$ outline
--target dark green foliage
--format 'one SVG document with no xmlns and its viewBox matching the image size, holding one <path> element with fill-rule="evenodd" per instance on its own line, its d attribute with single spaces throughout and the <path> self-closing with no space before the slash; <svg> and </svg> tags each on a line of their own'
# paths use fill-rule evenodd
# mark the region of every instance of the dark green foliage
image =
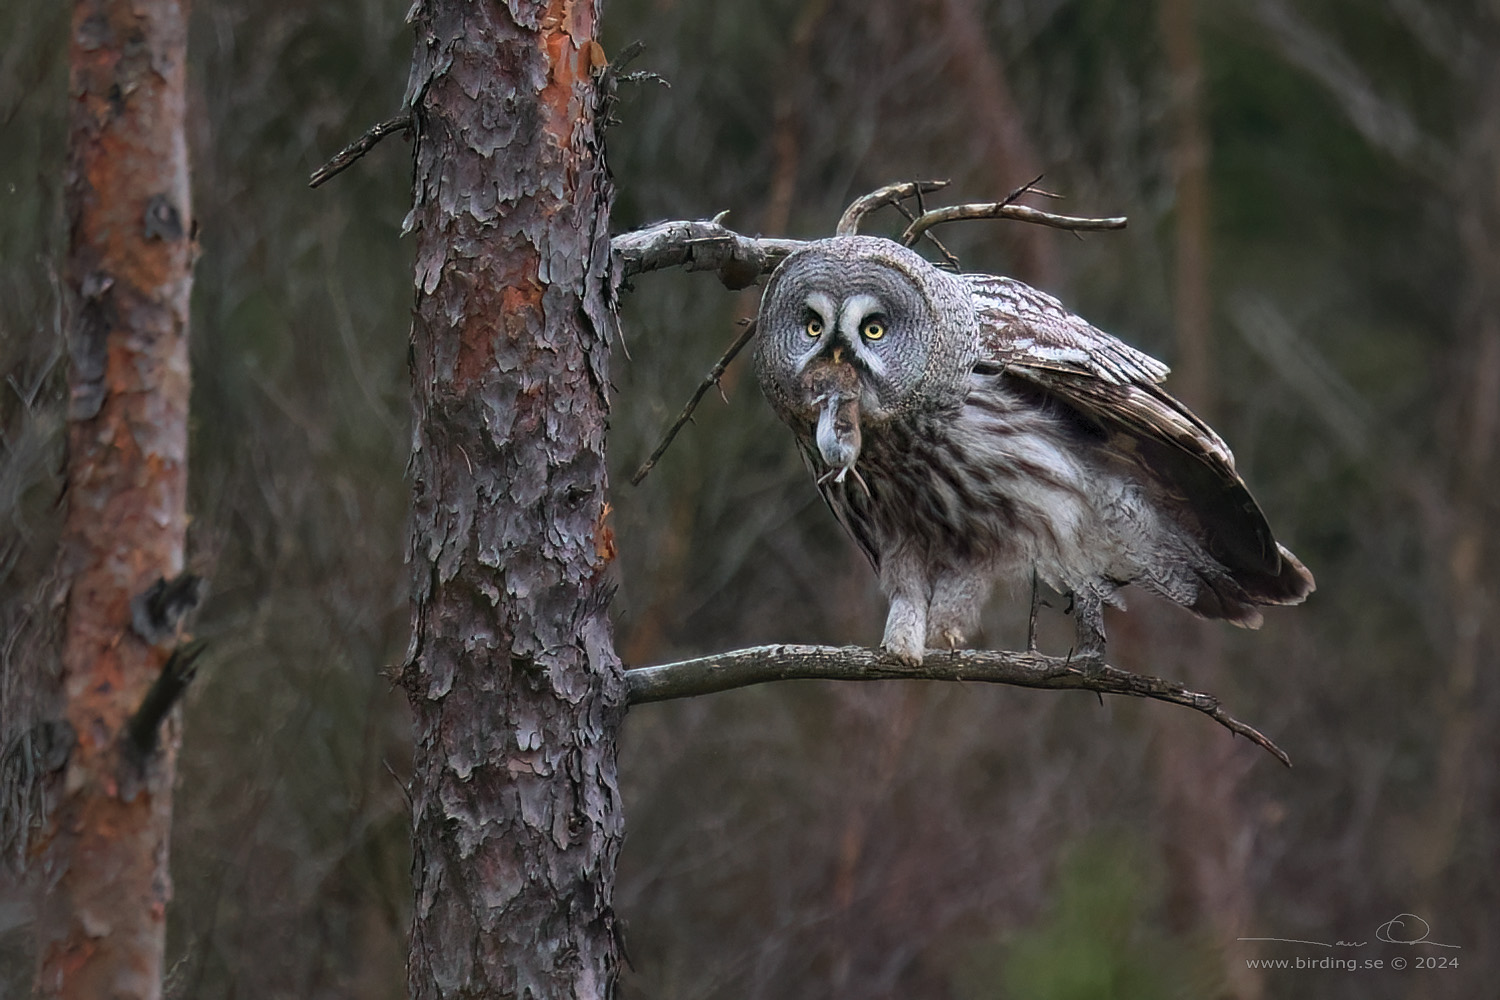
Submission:
<svg viewBox="0 0 1500 1000">
<path fill-rule="evenodd" d="M 1086 837 L 1065 849 L 1051 888 L 1051 899 L 1036 923 L 997 942 L 976 946 L 954 975 L 955 994 L 963 1000 L 980 1000 L 997 996 L 1049 1000 L 1159 1000 L 1206 995 L 1205 982 L 1214 982 L 1211 957 L 1200 944 L 1171 935 L 1160 918 L 1163 874 L 1146 849 L 1130 835 Z"/>
</svg>

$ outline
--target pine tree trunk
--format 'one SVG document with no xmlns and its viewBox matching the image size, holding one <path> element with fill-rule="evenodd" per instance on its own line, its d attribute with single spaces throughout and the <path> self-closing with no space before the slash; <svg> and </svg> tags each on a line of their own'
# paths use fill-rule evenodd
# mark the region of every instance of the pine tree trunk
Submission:
<svg viewBox="0 0 1500 1000">
<path fill-rule="evenodd" d="M 132 628 L 132 602 L 158 579 L 177 576 L 183 564 L 189 376 L 187 338 L 193 243 L 184 127 L 187 12 L 184 0 L 81 0 L 74 7 L 71 41 L 69 161 L 65 186 L 70 237 L 67 277 L 71 308 L 66 518 L 58 574 L 67 587 L 62 663 L 62 710 L 76 740 L 67 761 L 43 851 L 37 996 L 130 999 L 160 996 L 166 905 L 171 894 L 167 864 L 176 737 L 174 720 L 155 755 L 142 763 L 126 755 L 122 730 L 166 660 L 173 635 L 144 637 Z"/>
<path fill-rule="evenodd" d="M 1167 873 L 1166 918 L 1174 931 L 1206 933 L 1212 940 L 1226 942 L 1248 933 L 1255 903 L 1250 871 L 1253 826 L 1243 803 L 1245 777 L 1256 758 L 1242 741 L 1231 741 L 1173 713 L 1159 713 L 1156 718 L 1157 795 Z M 1158 21 L 1171 81 L 1171 158 L 1176 200 L 1174 216 L 1174 307 L 1176 355 L 1169 389 L 1211 423 L 1218 414 L 1213 321 L 1210 156 L 1197 0 L 1159 0 Z M 1143 626 L 1154 661 L 1211 691 L 1233 691 L 1236 685 L 1226 668 L 1222 623 L 1187 619 L 1172 609 L 1170 626 L 1155 610 L 1147 612 Z M 1259 972 L 1225 956 L 1221 1000 L 1259 1000 L 1265 991 Z"/>
<path fill-rule="evenodd" d="M 1204 123 L 1206 117 L 1202 60 L 1198 35 L 1196 0 L 1159 0 L 1159 22 L 1171 84 L 1171 159 L 1176 201 L 1174 216 L 1174 307 L 1177 349 L 1171 391 L 1207 420 L 1215 418 L 1216 403 L 1213 370 L 1213 337 L 1210 269 L 1209 142 Z"/>
<path fill-rule="evenodd" d="M 413 821 L 415 904 L 408 970 L 411 997 L 602 997 L 614 994 L 619 949 L 611 900 L 623 818 L 616 780 L 616 736 L 626 694 L 606 609 L 613 545 L 607 525 L 605 441 L 608 340 L 615 325 L 607 227 L 611 193 L 596 117 L 597 3 L 424 0 L 414 8 L 416 47 L 410 94 L 415 136 L 414 207 L 407 223 L 416 233 L 416 301 L 411 354 L 415 417 L 410 553 L 413 575 L 413 636 L 403 679 L 414 713 Z"/>
</svg>

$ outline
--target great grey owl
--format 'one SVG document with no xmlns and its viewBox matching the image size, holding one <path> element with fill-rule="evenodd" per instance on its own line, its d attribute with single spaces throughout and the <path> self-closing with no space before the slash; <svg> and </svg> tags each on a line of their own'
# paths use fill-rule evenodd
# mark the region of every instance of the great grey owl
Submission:
<svg viewBox="0 0 1500 1000">
<path fill-rule="evenodd" d="M 1277 541 L 1236 470 L 1230 450 L 1207 425 L 1159 387 L 1167 366 L 1087 324 L 1046 294 L 1003 276 L 947 273 L 893 240 L 849 235 L 815 242 L 787 257 L 767 284 L 759 311 L 755 366 L 763 391 L 781 419 L 791 426 L 831 510 L 875 566 L 891 604 L 882 646 L 907 663 L 920 663 L 926 647 L 957 648 L 972 631 L 995 580 L 1041 580 L 1074 598 L 1078 657 L 1094 666 L 1104 658 L 1103 604 L 1118 604 L 1117 590 L 1134 583 L 1204 616 L 1254 628 L 1263 620 L 1257 606 L 1300 603 L 1314 588 L 1313 576 Z"/>
</svg>

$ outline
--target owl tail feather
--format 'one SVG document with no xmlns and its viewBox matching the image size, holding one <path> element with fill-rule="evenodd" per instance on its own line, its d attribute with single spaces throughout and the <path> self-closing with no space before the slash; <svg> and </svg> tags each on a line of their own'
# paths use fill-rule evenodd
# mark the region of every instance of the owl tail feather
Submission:
<svg viewBox="0 0 1500 1000">
<path fill-rule="evenodd" d="M 1201 584 L 1196 600 L 1188 608 L 1202 617 L 1225 620 L 1238 626 L 1252 629 L 1259 628 L 1264 620 L 1258 606 L 1300 604 L 1317 588 L 1313 576 L 1295 555 L 1278 543 L 1276 547 L 1279 558 L 1278 572 L 1274 573 L 1241 570 L 1231 575 L 1200 575 Z"/>
</svg>

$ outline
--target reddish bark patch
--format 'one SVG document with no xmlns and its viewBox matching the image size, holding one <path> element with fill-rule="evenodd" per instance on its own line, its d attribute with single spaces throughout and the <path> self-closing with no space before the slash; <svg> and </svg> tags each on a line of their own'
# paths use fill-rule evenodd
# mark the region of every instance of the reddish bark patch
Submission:
<svg viewBox="0 0 1500 1000">
<path fill-rule="evenodd" d="M 595 527 L 595 554 L 601 564 L 601 568 L 617 558 L 617 550 L 615 536 L 611 526 L 607 522 L 613 508 L 607 501 L 603 506 L 599 519 Z"/>
<path fill-rule="evenodd" d="M 77 737 L 61 780 L 53 788 L 52 826 L 41 839 L 52 876 L 39 911 L 36 997 L 154 1000 L 160 996 L 166 902 L 171 892 L 167 864 L 177 727 L 169 717 L 160 751 L 143 767 L 122 754 L 122 731 L 166 660 L 166 652 L 131 631 L 131 601 L 160 577 L 175 577 L 183 563 L 188 390 L 187 326 L 191 273 L 190 209 L 185 139 L 186 0 L 76 0 L 70 55 L 71 106 L 67 200 L 70 240 L 67 279 L 77 303 L 69 344 L 79 361 L 71 371 L 66 519 L 60 547 L 59 574 L 67 579 L 61 685 L 66 720 Z"/>
</svg>

